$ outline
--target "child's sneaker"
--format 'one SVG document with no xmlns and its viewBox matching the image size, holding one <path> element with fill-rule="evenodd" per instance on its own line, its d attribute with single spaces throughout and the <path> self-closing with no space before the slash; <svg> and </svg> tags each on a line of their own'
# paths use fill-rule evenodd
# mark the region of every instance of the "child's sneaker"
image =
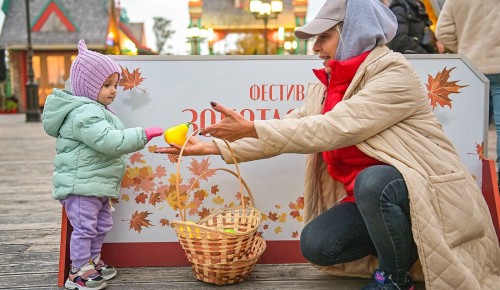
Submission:
<svg viewBox="0 0 500 290">
<path fill-rule="evenodd" d="M 377 269 L 373 276 L 374 281 L 362 288 L 361 290 L 415 290 L 413 281 L 409 275 L 407 276 L 406 283 L 402 285 L 394 283 L 390 278 L 385 276 L 385 273 L 378 269 Z"/>
<path fill-rule="evenodd" d="M 70 270 L 68 278 L 65 283 L 65 287 L 68 289 L 91 290 L 97 290 L 105 288 L 107 285 L 106 280 L 97 272 L 92 264 L 86 264 L 76 271 Z"/>
<path fill-rule="evenodd" d="M 115 277 L 117 273 L 116 269 L 112 266 L 105 263 L 100 258 L 100 254 L 95 260 L 93 263 L 95 267 L 95 268 L 105 280 L 109 280 Z"/>
</svg>

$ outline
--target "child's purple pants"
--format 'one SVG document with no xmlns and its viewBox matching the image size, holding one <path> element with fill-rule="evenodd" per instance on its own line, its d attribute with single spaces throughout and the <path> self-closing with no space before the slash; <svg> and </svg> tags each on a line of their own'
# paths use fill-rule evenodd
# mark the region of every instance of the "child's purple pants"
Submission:
<svg viewBox="0 0 500 290">
<path fill-rule="evenodd" d="M 80 268 L 91 260 L 89 259 L 94 259 L 100 254 L 102 245 L 107 232 L 111 229 L 113 224 L 111 207 L 108 198 L 91 196 L 69 195 L 67 198 L 60 201 L 64 207 L 69 220 L 73 228 L 70 244 L 70 257 L 73 267 Z"/>
</svg>

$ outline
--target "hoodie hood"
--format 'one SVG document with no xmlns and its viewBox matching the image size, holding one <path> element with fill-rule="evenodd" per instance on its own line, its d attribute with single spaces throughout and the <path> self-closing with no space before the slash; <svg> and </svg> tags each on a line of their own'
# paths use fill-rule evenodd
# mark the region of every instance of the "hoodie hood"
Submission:
<svg viewBox="0 0 500 290">
<path fill-rule="evenodd" d="M 104 106 L 86 97 L 74 96 L 70 92 L 58 89 L 53 89 L 52 93 L 47 98 L 45 103 L 42 117 L 44 130 L 49 135 L 53 137 L 59 137 L 59 131 L 67 116 L 70 112 L 77 108 L 87 104 L 93 104 L 104 107 Z"/>
<path fill-rule="evenodd" d="M 371 50 L 377 46 L 386 44 L 395 36 L 398 26 L 396 17 L 390 9 L 379 0 L 347 0 L 346 11 L 341 37 L 336 54 L 335 59 L 342 61 L 360 55 L 365 52 Z"/>
</svg>

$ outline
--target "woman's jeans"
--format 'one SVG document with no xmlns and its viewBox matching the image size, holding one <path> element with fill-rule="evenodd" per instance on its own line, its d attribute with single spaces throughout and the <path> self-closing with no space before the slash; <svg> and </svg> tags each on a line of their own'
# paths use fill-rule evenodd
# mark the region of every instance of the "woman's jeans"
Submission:
<svg viewBox="0 0 500 290">
<path fill-rule="evenodd" d="M 402 176 L 394 167 L 386 165 L 378 165 L 367 168 L 358 174 L 355 184 L 355 193 L 356 203 L 345 202 L 337 204 L 320 215 L 305 226 L 301 234 L 301 250 L 304 257 L 313 264 L 327 266 L 357 260 L 371 254 L 378 256 L 380 269 L 396 283 L 404 283 L 407 277 L 407 273 L 417 258 L 417 249 L 412 236 L 409 209 L 408 191 Z"/>
<path fill-rule="evenodd" d="M 493 113 L 497 134 L 497 150 L 496 148 L 497 156 L 497 168 L 500 168 L 500 111 L 500 74 L 489 74 L 485 76 L 490 80 L 490 89 L 489 93 L 490 97 L 490 104 L 493 103 Z M 500 183 L 500 178 L 499 181 Z"/>
</svg>

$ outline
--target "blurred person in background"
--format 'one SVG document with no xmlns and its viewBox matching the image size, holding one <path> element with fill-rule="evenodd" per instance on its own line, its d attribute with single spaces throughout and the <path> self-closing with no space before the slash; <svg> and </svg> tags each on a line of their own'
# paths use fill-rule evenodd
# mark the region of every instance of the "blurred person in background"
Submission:
<svg viewBox="0 0 500 290">
<path fill-rule="evenodd" d="M 493 115 L 497 133 L 497 168 L 499 168 L 500 162 L 500 0 L 478 0 L 474 1 L 466 0 L 446 0 L 437 22 L 436 33 L 436 37 L 446 48 L 455 53 L 460 53 L 466 56 L 490 81 L 489 97 L 490 107 L 490 116 Z"/>
<path fill-rule="evenodd" d="M 429 18 L 422 0 L 391 0 L 389 6 L 389 7 L 397 17 L 398 27 L 396 34 L 393 40 L 387 46 L 394 51 L 406 54 L 424 54 L 437 52 L 436 43 L 434 34 L 430 28 L 432 22 Z"/>
</svg>

